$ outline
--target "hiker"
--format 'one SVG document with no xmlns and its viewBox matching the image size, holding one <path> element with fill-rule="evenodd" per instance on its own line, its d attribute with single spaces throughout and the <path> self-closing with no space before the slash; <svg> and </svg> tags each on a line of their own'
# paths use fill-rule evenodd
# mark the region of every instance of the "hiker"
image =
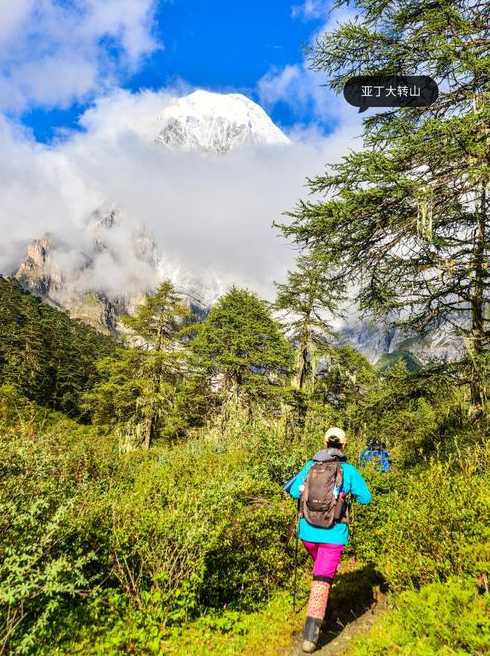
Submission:
<svg viewBox="0 0 490 656">
<path fill-rule="evenodd" d="M 349 537 L 349 495 L 353 496 L 359 503 L 368 504 L 371 500 L 371 494 L 362 476 L 353 465 L 347 463 L 344 451 L 347 441 L 345 432 L 337 427 L 332 427 L 325 433 L 325 448 L 319 451 L 287 485 L 287 490 L 293 498 L 300 499 L 300 518 L 298 526 L 298 535 L 313 560 L 313 579 L 309 599 L 303 637 L 303 651 L 309 653 L 315 650 L 318 642 L 320 630 L 325 614 L 331 585 L 335 577 L 342 553 Z"/>
<path fill-rule="evenodd" d="M 361 466 L 365 466 L 370 462 L 374 461 L 380 471 L 387 472 L 391 469 L 391 463 L 390 456 L 385 443 L 378 440 L 368 440 L 367 446 L 360 455 L 360 462 Z"/>
</svg>

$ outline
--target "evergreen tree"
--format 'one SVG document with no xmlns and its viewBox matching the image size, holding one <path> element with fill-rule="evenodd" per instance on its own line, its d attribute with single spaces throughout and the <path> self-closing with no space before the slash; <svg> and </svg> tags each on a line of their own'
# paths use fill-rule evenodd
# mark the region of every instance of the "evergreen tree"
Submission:
<svg viewBox="0 0 490 656">
<path fill-rule="evenodd" d="M 464 338 L 467 356 L 461 380 L 470 382 L 472 403 L 479 408 L 485 395 L 485 384 L 479 368 L 490 343 L 489 291 L 490 287 L 489 185 L 490 175 L 489 147 L 490 47 L 487 7 L 481 0 L 399 0 L 395 3 L 364 0 L 357 3 L 361 15 L 321 38 L 311 53 L 312 66 L 328 74 L 332 88 L 339 90 L 352 75 L 424 73 L 435 78 L 441 88 L 438 100 L 428 108 L 404 108 L 378 113 L 364 120 L 365 149 L 350 154 L 324 174 L 310 181 L 311 191 L 326 195 L 326 200 L 301 202 L 292 214 L 293 222 L 283 227 L 284 233 L 303 246 L 313 248 L 327 261 L 338 265 L 327 274 L 336 280 L 340 274 L 357 285 L 357 298 L 363 309 L 388 316 L 408 331 L 423 334 L 448 324 Z"/>
<path fill-rule="evenodd" d="M 297 371 L 297 382 L 299 390 L 303 389 L 314 368 L 313 361 L 315 346 L 322 350 L 333 333 L 329 320 L 334 315 L 339 314 L 339 304 L 344 298 L 345 281 L 341 279 L 334 281 L 326 273 L 326 268 L 320 257 L 316 258 L 310 254 L 298 257 L 296 271 L 289 272 L 287 282 L 283 284 L 276 284 L 277 290 L 277 296 L 275 304 L 276 309 L 283 312 L 284 323 L 287 327 L 289 335 L 297 345 L 299 361 Z"/>
<path fill-rule="evenodd" d="M 170 350 L 175 342 L 182 323 L 183 319 L 189 315 L 189 311 L 183 303 L 181 296 L 176 292 L 171 281 L 163 281 L 155 293 L 145 295 L 144 301 L 137 309 L 134 315 L 125 317 L 124 322 L 136 335 L 144 339 L 148 348 L 157 351 Z"/>
<path fill-rule="evenodd" d="M 267 303 L 248 290 L 234 287 L 221 298 L 212 309 L 206 321 L 200 326 L 196 337 L 192 343 L 192 347 L 211 377 L 222 376 L 224 390 L 230 394 L 245 394 L 252 397 L 263 396 L 270 392 L 273 386 L 280 384 L 291 370 L 292 358 L 292 350 L 279 325 L 273 318 Z"/>
<path fill-rule="evenodd" d="M 359 403 L 368 390 L 374 386 L 378 378 L 376 370 L 363 355 L 349 345 L 330 347 L 324 355 L 324 360 L 316 378 L 312 396 L 314 400 L 329 404 L 333 407 L 344 411 L 351 404 Z"/>
<path fill-rule="evenodd" d="M 181 398 L 178 393 L 186 368 L 186 358 L 183 348 L 179 343 L 179 333 L 182 321 L 189 314 L 187 309 L 169 281 L 164 281 L 154 294 L 148 294 L 133 316 L 126 316 L 123 323 L 132 330 L 134 346 L 129 349 L 121 349 L 115 357 L 103 359 L 98 366 L 100 380 L 85 397 L 86 405 L 90 410 L 95 422 L 113 427 L 123 425 L 137 442 L 148 448 L 154 439 L 168 433 L 170 424 L 175 427 L 176 408 Z"/>
</svg>

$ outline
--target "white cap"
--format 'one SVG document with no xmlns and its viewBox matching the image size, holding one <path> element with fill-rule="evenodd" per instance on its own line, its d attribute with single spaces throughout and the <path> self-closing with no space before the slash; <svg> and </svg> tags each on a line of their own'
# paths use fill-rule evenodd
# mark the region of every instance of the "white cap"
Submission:
<svg viewBox="0 0 490 656">
<path fill-rule="evenodd" d="M 328 429 L 325 434 L 325 441 L 327 442 L 333 438 L 337 441 L 343 446 L 345 446 L 347 442 L 346 434 L 344 430 L 335 426 Z"/>
</svg>

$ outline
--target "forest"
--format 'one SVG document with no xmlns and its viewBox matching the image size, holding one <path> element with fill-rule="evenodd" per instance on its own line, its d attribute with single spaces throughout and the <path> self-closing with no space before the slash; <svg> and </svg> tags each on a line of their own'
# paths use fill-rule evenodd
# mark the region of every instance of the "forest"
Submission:
<svg viewBox="0 0 490 656">
<path fill-rule="evenodd" d="M 251 290 L 233 286 L 199 318 L 170 281 L 164 280 L 124 322 L 124 334 L 109 338 L 23 290 L 15 279 L 0 276 L 0 654 L 39 655 L 275 655 L 291 653 L 304 616 L 292 604 L 295 581 L 295 505 L 281 487 L 322 444 L 324 429 L 337 424 L 349 434 L 348 457 L 355 465 L 369 438 L 383 439 L 394 463 L 389 473 L 369 465 L 363 472 L 374 496 L 371 506 L 355 508 L 352 538 L 333 588 L 327 628 L 331 638 L 383 597 L 383 608 L 367 632 L 354 637 L 343 652 L 347 656 L 480 656 L 490 652 L 490 434 L 488 384 L 490 369 L 490 221 L 489 217 L 490 141 L 488 12 L 483 2 L 385 2 L 362 0 L 362 21 L 345 23 L 319 39 L 309 54 L 311 68 L 322 72 L 337 91 L 353 75 L 422 69 L 439 82 L 440 96 L 431 107 L 401 108 L 370 115 L 364 121 L 363 146 L 308 181 L 310 195 L 275 220 L 275 229 L 299 251 L 295 269 L 276 285 L 276 299 L 267 302 Z M 351 302 L 378 324 L 392 326 L 418 340 L 445 326 L 461 344 L 460 356 L 450 360 L 395 357 L 374 364 L 338 337 L 334 327 Z M 305 605 L 310 565 L 300 551 L 297 602 Z"/>
</svg>

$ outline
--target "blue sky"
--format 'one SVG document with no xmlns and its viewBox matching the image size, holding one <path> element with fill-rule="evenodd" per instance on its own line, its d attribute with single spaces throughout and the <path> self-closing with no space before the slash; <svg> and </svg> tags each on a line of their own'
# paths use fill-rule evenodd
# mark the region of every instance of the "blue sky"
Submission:
<svg viewBox="0 0 490 656">
<path fill-rule="evenodd" d="M 296 7 L 283 0 L 254 0 L 234 2 L 227 0 L 183 0 L 163 1 L 141 0 L 150 4 L 153 12 L 147 27 L 152 39 L 151 47 L 142 46 L 130 66 L 119 65 L 114 84 L 135 92 L 144 89 L 156 90 L 183 81 L 191 86 L 220 91 L 240 91 L 263 103 L 258 90 L 259 80 L 267 75 L 279 74 L 287 67 L 295 67 L 294 74 L 299 77 L 304 58 L 304 48 L 325 22 L 325 3 L 308 1 L 303 7 Z M 31 129 L 38 141 L 48 142 L 63 129 L 77 128 L 77 119 L 101 90 L 94 87 L 87 93 L 73 94 L 59 102 L 38 100 L 34 96 L 21 110 L 15 109 L 24 125 Z M 289 102 L 286 98 L 276 97 L 266 107 L 275 122 L 287 128 L 295 124 L 321 123 L 324 131 L 329 132 L 335 121 L 317 116 L 312 99 L 303 98 L 302 102 Z M 98 66 L 110 68 L 121 58 L 121 45 L 116 38 L 97 32 L 98 58 L 103 50 L 103 63 Z M 79 47 L 88 51 L 87 45 L 83 44 Z M 293 85 L 290 93 L 296 93 Z M 72 2 L 65 0 L 68 7 Z"/>
<path fill-rule="evenodd" d="M 3 3 L 0 24 L 0 183 L 2 239 L 0 243 L 0 273 L 15 271 L 30 239 L 48 234 L 60 241 L 59 266 L 72 272 L 81 288 L 102 289 L 110 293 L 126 293 L 128 286 L 146 289 L 153 285 L 155 271 L 147 271 L 139 259 L 131 259 L 135 230 L 147 229 L 157 245 L 163 269 L 158 273 L 183 285 L 196 280 L 214 296 L 233 284 L 252 287 L 268 298 L 274 297 L 273 281 L 284 279 L 286 269 L 292 266 L 293 250 L 270 226 L 305 196 L 305 178 L 323 172 L 326 163 L 336 161 L 359 142 L 360 114 L 324 86 L 324 77 L 307 69 L 303 50 L 318 34 L 351 16 L 345 7 L 328 13 L 329 0 L 213 0 L 17 0 Z M 176 97 L 198 88 L 221 92 L 241 92 L 258 101 L 292 139 L 287 148 L 264 145 L 251 149 L 235 149 L 223 157 L 211 158 L 198 151 L 178 152 L 154 146 L 159 114 Z M 121 224 L 113 235 L 118 253 L 122 247 L 126 257 L 112 259 L 104 249 L 83 276 L 76 267 L 86 261 L 85 250 L 92 242 L 86 225 L 95 210 L 105 212 L 111 206 L 121 213 Z"/>
</svg>

